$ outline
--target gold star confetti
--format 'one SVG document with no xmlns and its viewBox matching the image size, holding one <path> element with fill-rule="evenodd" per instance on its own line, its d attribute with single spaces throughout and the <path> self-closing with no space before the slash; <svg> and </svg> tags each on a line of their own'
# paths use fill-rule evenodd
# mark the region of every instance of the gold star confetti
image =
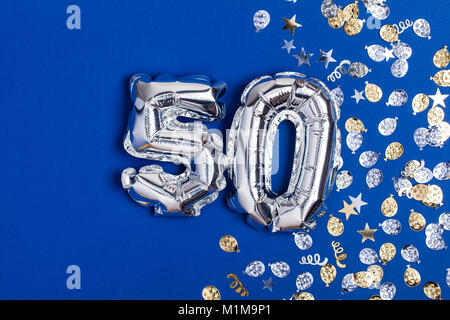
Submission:
<svg viewBox="0 0 450 320">
<path fill-rule="evenodd" d="M 407 264 L 407 268 L 404 274 L 404 280 L 407 286 L 411 287 L 415 287 L 420 284 L 421 280 L 421 276 L 419 272 L 416 269 L 412 268 L 408 265 Z"/>
<path fill-rule="evenodd" d="M 335 280 L 337 272 L 335 267 L 331 264 L 326 264 L 320 268 L 320 276 L 322 280 L 326 285 L 326 287 L 329 287 L 329 284 Z"/>
<path fill-rule="evenodd" d="M 434 81 L 437 85 L 444 87 L 449 87 L 450 85 L 450 70 L 443 70 L 436 73 L 433 77 L 429 78 Z"/>
<path fill-rule="evenodd" d="M 385 156 L 384 160 L 386 161 L 389 160 L 395 160 L 399 158 L 403 155 L 404 150 L 403 145 L 397 142 L 392 142 L 394 143 L 389 144 L 385 152 Z"/>
<path fill-rule="evenodd" d="M 294 32 L 297 27 L 301 27 L 301 25 L 300 24 L 296 22 L 296 15 L 295 15 L 290 19 L 286 19 L 288 18 L 283 17 L 284 23 L 285 21 L 285 26 L 281 29 L 284 30 L 289 30 L 293 36 L 294 34 Z"/>
<path fill-rule="evenodd" d="M 327 227 L 329 234 L 336 237 L 342 235 L 344 231 L 344 225 L 342 221 L 338 218 L 337 218 L 330 214 L 330 219 L 328 220 Z"/>
<path fill-rule="evenodd" d="M 230 235 L 226 235 L 220 238 L 219 244 L 221 249 L 226 252 L 235 252 L 239 253 L 240 251 L 238 248 L 238 243 L 236 239 L 232 236 Z"/>
<path fill-rule="evenodd" d="M 219 290 L 215 287 L 211 285 L 207 285 L 202 291 L 202 296 L 204 300 L 221 300 L 221 296 Z"/>
<path fill-rule="evenodd" d="M 370 83 L 367 81 L 364 83 L 366 84 L 365 89 L 365 95 L 368 101 L 375 103 L 381 100 L 383 95 L 383 93 L 380 87 L 375 84 Z"/>
<path fill-rule="evenodd" d="M 428 107 L 430 102 L 429 98 L 426 94 L 420 93 L 413 98 L 412 105 L 413 111 L 413 115 L 415 115 L 418 113 L 425 111 Z"/>
<path fill-rule="evenodd" d="M 351 215 L 358 215 L 358 214 L 354 209 L 354 205 L 352 204 L 349 205 L 345 200 L 343 200 L 344 208 L 337 212 L 344 213 L 346 217 L 346 220 L 348 220 Z"/>
<path fill-rule="evenodd" d="M 396 254 L 396 250 L 395 246 L 391 243 L 384 243 L 380 248 L 379 255 L 380 253 L 380 257 L 383 263 L 383 265 L 387 265 L 385 264 L 390 261 L 394 258 Z"/>
<path fill-rule="evenodd" d="M 431 282 L 427 282 L 424 286 L 424 292 L 427 297 L 434 300 L 441 300 L 442 298 L 441 299 L 442 292 L 440 287 L 436 282 L 430 281 Z"/>
<path fill-rule="evenodd" d="M 426 221 L 423 215 L 417 212 L 416 212 L 412 209 L 411 208 L 411 213 L 408 220 L 410 228 L 415 231 L 420 231 L 424 229 L 426 225 Z"/>
<path fill-rule="evenodd" d="M 381 211 L 384 216 L 388 217 L 392 217 L 396 215 L 398 211 L 398 205 L 392 194 L 391 193 L 390 197 L 384 200 L 381 206 Z"/>
<path fill-rule="evenodd" d="M 443 48 L 436 52 L 436 53 L 433 58 L 433 62 L 436 67 L 441 69 L 447 67 L 450 62 L 450 54 L 448 50 L 446 44 Z"/>
<path fill-rule="evenodd" d="M 398 41 L 398 32 L 396 28 L 393 26 L 388 24 L 383 26 L 382 26 L 380 30 L 380 36 L 384 41 L 389 42 L 394 42 Z"/>
<path fill-rule="evenodd" d="M 362 243 L 369 239 L 370 240 L 374 242 L 375 242 L 374 235 L 374 233 L 378 230 L 376 229 L 370 229 L 370 228 L 367 222 L 365 225 L 365 228 L 362 230 L 358 230 L 357 232 L 362 235 Z"/>
</svg>

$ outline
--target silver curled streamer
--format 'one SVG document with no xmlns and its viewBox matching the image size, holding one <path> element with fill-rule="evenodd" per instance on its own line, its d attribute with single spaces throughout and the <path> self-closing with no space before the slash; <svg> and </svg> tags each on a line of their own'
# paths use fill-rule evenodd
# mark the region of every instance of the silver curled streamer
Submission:
<svg viewBox="0 0 450 320">
<path fill-rule="evenodd" d="M 401 21 L 397 24 L 393 24 L 392 26 L 397 29 L 398 34 L 404 33 L 403 32 L 407 29 L 408 29 L 412 27 L 414 23 L 408 19 Z"/>
<path fill-rule="evenodd" d="M 229 206 L 236 211 L 248 214 L 248 222 L 270 227 L 272 232 L 295 229 L 309 229 L 313 224 L 312 217 L 322 209 L 324 200 L 332 188 L 336 176 L 339 153 L 335 150 L 340 150 L 336 122 L 336 105 L 332 102 L 328 88 L 317 79 L 305 79 L 304 75 L 298 73 L 286 72 L 277 74 L 273 77 L 265 76 L 252 81 L 243 92 L 241 99 L 242 105 L 236 112 L 228 138 L 227 153 L 230 165 L 230 173 L 235 189 L 228 199 Z M 288 187 L 284 194 L 278 195 L 271 189 L 272 152 L 278 125 L 285 120 L 291 121 L 296 126 L 296 139 L 292 172 Z"/>
<path fill-rule="evenodd" d="M 347 60 L 342 60 L 340 63 L 330 75 L 328 75 L 327 80 L 330 81 L 335 82 L 337 78 L 338 79 L 339 79 L 348 72 L 346 67 L 345 66 L 346 64 L 350 65 L 351 63 L 351 61 Z"/>
<path fill-rule="evenodd" d="M 320 254 L 317 253 L 313 255 L 303 256 L 302 256 L 299 261 L 299 264 L 304 265 L 315 265 L 322 266 L 328 263 L 328 258 L 325 257 L 321 262 L 321 258 Z"/>
<path fill-rule="evenodd" d="M 208 133 L 207 127 L 200 122 L 220 120 L 225 115 L 225 106 L 217 101 L 227 90 L 224 82 L 212 83 L 206 76 L 189 76 L 178 78 L 168 75 L 163 75 L 153 79 L 145 74 L 139 74 L 132 77 L 129 87 L 133 105 L 124 142 L 124 148 L 132 156 L 143 159 L 168 162 L 185 165 L 186 170 L 178 175 L 167 174 L 159 165 L 150 165 L 141 168 L 138 173 L 132 168 L 125 169 L 122 173 L 122 185 L 136 202 L 144 206 L 153 208 L 155 214 L 180 213 L 187 216 L 198 216 L 202 207 L 216 199 L 220 190 L 224 189 L 226 184 L 224 174 L 226 159 L 222 152 L 222 141 L 218 135 Z M 178 121 L 178 116 L 201 121 L 185 123 Z M 191 170 L 194 162 L 196 171 Z"/>
</svg>

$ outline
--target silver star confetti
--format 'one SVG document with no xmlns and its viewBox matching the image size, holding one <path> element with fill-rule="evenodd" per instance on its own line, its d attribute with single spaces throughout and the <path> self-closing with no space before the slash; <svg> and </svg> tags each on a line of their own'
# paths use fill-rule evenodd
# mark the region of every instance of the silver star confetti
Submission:
<svg viewBox="0 0 450 320">
<path fill-rule="evenodd" d="M 429 95 L 429 96 L 433 101 L 433 107 L 437 106 L 441 106 L 445 108 L 446 107 L 445 100 L 449 95 L 445 95 L 441 94 L 439 87 L 435 95 Z"/>
<path fill-rule="evenodd" d="M 280 48 L 285 49 L 286 49 L 286 50 L 289 55 L 292 49 L 296 49 L 297 48 L 293 45 L 293 41 L 295 40 L 288 41 L 286 40 L 282 40 L 284 41 L 284 45 Z"/>
<path fill-rule="evenodd" d="M 351 98 L 355 99 L 356 103 L 358 104 L 360 100 L 365 100 L 365 97 L 363 95 L 364 91 L 362 91 L 360 92 L 355 89 L 354 91 L 355 93 Z"/>
<path fill-rule="evenodd" d="M 329 63 L 334 62 L 338 62 L 332 57 L 333 49 L 329 50 L 331 51 L 326 52 L 320 49 L 321 57 L 316 61 L 321 62 L 323 62 L 325 66 L 325 70 L 326 68 L 327 70 Z"/>
<path fill-rule="evenodd" d="M 388 61 L 392 58 L 393 59 L 395 58 L 394 54 L 393 49 L 390 49 L 385 47 L 384 50 L 384 57 L 386 61 Z"/>
<path fill-rule="evenodd" d="M 298 60 L 297 67 L 299 67 L 304 64 L 305 64 L 310 67 L 311 66 L 309 60 L 313 55 L 314 54 L 307 54 L 304 48 L 302 46 L 301 52 L 297 55 L 292 56 Z"/>
<path fill-rule="evenodd" d="M 356 210 L 357 210 L 359 214 L 361 210 L 361 207 L 366 205 L 369 204 L 361 200 L 362 196 L 362 194 L 360 193 L 356 198 L 349 196 L 350 199 L 352 203 L 351 203 Z"/>
<path fill-rule="evenodd" d="M 271 277 L 267 280 L 263 280 L 264 285 L 263 290 L 265 289 L 269 289 L 269 291 L 272 291 L 273 286 L 277 284 L 271 280 L 273 279 Z"/>
</svg>

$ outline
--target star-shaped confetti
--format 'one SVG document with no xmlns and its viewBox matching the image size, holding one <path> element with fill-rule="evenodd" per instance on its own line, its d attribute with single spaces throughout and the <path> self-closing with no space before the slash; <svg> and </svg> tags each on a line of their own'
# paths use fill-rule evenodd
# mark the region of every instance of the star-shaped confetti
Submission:
<svg viewBox="0 0 450 320">
<path fill-rule="evenodd" d="M 267 280 L 263 280 L 264 285 L 263 290 L 265 289 L 269 289 L 269 291 L 272 291 L 273 286 L 277 284 L 271 280 L 273 279 L 271 277 Z"/>
<path fill-rule="evenodd" d="M 446 107 L 444 99 L 445 100 L 449 95 L 445 95 L 441 94 L 439 87 L 435 95 L 429 95 L 429 96 L 433 101 L 433 107 L 434 107 L 439 105 L 445 108 Z"/>
<path fill-rule="evenodd" d="M 362 194 L 361 193 L 355 198 L 349 195 L 349 197 L 352 202 L 352 204 L 356 210 L 360 213 L 361 207 L 368 204 L 369 203 L 363 202 L 361 198 L 362 198 Z"/>
<path fill-rule="evenodd" d="M 301 27 L 302 25 L 296 22 L 296 15 L 295 15 L 290 19 L 286 19 L 288 18 L 283 17 L 284 23 L 285 21 L 285 26 L 281 29 L 284 30 L 289 30 L 293 36 L 294 34 L 294 32 L 297 27 Z"/>
<path fill-rule="evenodd" d="M 362 243 L 369 239 L 375 242 L 374 236 L 373 236 L 377 229 L 370 229 L 370 228 L 367 222 L 365 225 L 365 228 L 362 230 L 358 230 L 357 232 L 363 236 L 362 241 Z"/>
<path fill-rule="evenodd" d="M 338 62 L 332 57 L 333 49 L 329 50 L 331 51 L 326 52 L 320 49 L 321 57 L 316 61 L 321 62 L 323 62 L 325 66 L 325 69 L 327 69 L 330 62 Z"/>
<path fill-rule="evenodd" d="M 395 57 L 393 53 L 393 49 L 390 49 L 385 47 L 384 56 L 386 60 L 387 61 L 388 61 L 392 58 L 395 59 Z"/>
<path fill-rule="evenodd" d="M 344 213 L 346 217 L 346 220 L 348 220 L 351 215 L 358 215 L 358 214 L 354 209 L 354 205 L 352 204 L 349 205 L 345 200 L 343 202 L 344 206 L 345 207 L 337 212 Z"/>
<path fill-rule="evenodd" d="M 352 96 L 350 97 L 354 99 L 355 99 L 357 104 L 358 104 L 360 100 L 365 100 L 365 98 L 363 94 L 365 92 L 361 91 L 357 91 L 355 88 L 354 90 L 355 94 Z"/>
<path fill-rule="evenodd" d="M 293 41 L 295 40 L 288 41 L 286 40 L 282 40 L 284 41 L 284 45 L 280 48 L 285 49 L 286 49 L 287 53 L 290 54 L 290 52 L 292 49 L 296 49 L 297 48 L 293 45 Z"/>
<path fill-rule="evenodd" d="M 307 54 L 303 47 L 302 47 L 301 51 L 298 55 L 294 55 L 294 59 L 295 57 L 298 61 L 297 67 L 299 67 L 303 64 L 305 64 L 310 67 L 311 67 L 309 60 L 313 55 L 314 54 Z"/>
</svg>

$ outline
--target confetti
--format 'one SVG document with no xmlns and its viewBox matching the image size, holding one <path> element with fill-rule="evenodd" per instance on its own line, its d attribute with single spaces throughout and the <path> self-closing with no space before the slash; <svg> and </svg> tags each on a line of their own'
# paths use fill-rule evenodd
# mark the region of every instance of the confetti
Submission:
<svg viewBox="0 0 450 320">
<path fill-rule="evenodd" d="M 344 206 L 345 207 L 337 212 L 344 213 L 346 217 L 346 220 L 348 220 L 351 215 L 358 215 L 358 214 L 354 209 L 354 205 L 352 204 L 349 205 L 345 200 L 343 202 Z"/>
<path fill-rule="evenodd" d="M 285 49 L 286 49 L 286 50 L 289 55 L 292 49 L 296 49 L 296 48 L 293 43 L 294 40 L 286 41 L 288 40 L 282 40 L 284 41 L 284 45 L 280 48 Z"/>
<path fill-rule="evenodd" d="M 390 94 L 388 101 L 386 104 L 388 106 L 392 106 L 399 107 L 405 105 L 408 100 L 408 95 L 405 91 L 401 89 L 397 89 Z"/>
<path fill-rule="evenodd" d="M 241 282 L 235 274 L 228 274 L 227 277 L 229 280 L 230 278 L 235 279 L 230 283 L 229 287 L 236 290 L 235 291 L 236 293 L 240 293 L 240 294 L 242 297 L 247 296 L 249 296 L 249 292 L 245 289 Z"/>
<path fill-rule="evenodd" d="M 331 51 L 326 52 L 320 49 L 320 51 L 321 57 L 316 61 L 320 62 L 323 62 L 325 66 L 325 69 L 329 68 L 328 67 L 329 63 L 334 62 L 338 62 L 332 57 L 333 49 L 329 50 Z"/>
<path fill-rule="evenodd" d="M 350 76 L 351 77 L 355 79 L 360 79 L 367 75 L 367 74 L 373 70 L 370 69 L 364 64 L 360 62 L 353 62 L 349 67 L 348 72 Z"/>
<path fill-rule="evenodd" d="M 380 45 L 372 45 L 368 46 L 365 46 L 365 50 L 366 49 L 369 56 L 373 61 L 377 62 L 381 62 L 385 60 L 386 59 L 385 52 L 385 47 L 384 47 Z"/>
<path fill-rule="evenodd" d="M 349 172 L 350 171 L 344 170 L 340 172 L 339 172 L 336 177 L 336 183 L 337 191 L 339 191 L 347 188 L 352 184 L 353 180 L 353 175 Z"/>
<path fill-rule="evenodd" d="M 386 234 L 394 236 L 398 235 L 401 231 L 402 230 L 402 226 L 400 221 L 396 219 L 388 219 L 383 222 L 384 223 L 379 224 L 383 230 Z"/>
<path fill-rule="evenodd" d="M 353 273 L 354 281 L 358 287 L 362 288 L 366 288 L 370 287 L 373 282 L 372 275 L 370 272 L 365 271 L 361 271 L 354 274 Z"/>
<path fill-rule="evenodd" d="M 428 96 L 422 93 L 418 93 L 413 99 L 412 104 L 413 112 L 414 110 L 413 115 L 417 115 L 416 114 L 424 111 L 428 108 L 429 104 L 429 100 Z"/>
<path fill-rule="evenodd" d="M 238 248 L 238 243 L 236 239 L 233 236 L 229 235 L 225 235 L 220 239 L 219 244 L 221 249 L 226 252 L 235 252 L 239 253 L 240 251 Z"/>
<path fill-rule="evenodd" d="M 346 259 L 347 259 L 347 255 L 348 254 L 344 253 L 344 248 L 342 247 L 341 246 L 339 242 L 332 241 L 331 245 L 333 249 L 336 261 L 336 265 L 340 268 L 346 268 L 346 265 L 340 262 Z"/>
<path fill-rule="evenodd" d="M 420 263 L 419 256 L 419 252 L 417 248 L 414 245 L 410 244 L 406 244 L 408 245 L 403 246 L 401 250 L 401 255 L 404 260 L 411 263 Z"/>
<path fill-rule="evenodd" d="M 398 142 L 391 142 L 386 149 L 385 153 L 385 157 L 384 159 L 385 161 L 390 160 L 395 160 L 399 158 L 403 155 L 404 150 L 403 145 Z"/>
<path fill-rule="evenodd" d="M 396 215 L 398 211 L 398 205 L 392 194 L 391 193 L 390 197 L 384 200 L 381 206 L 381 211 L 384 216 L 388 217 L 392 217 Z"/>
<path fill-rule="evenodd" d="M 306 292 L 302 292 L 300 293 L 295 294 L 291 297 L 294 298 L 296 300 L 315 300 L 314 296 L 310 293 Z"/>
<path fill-rule="evenodd" d="M 202 296 L 204 300 L 220 300 L 221 298 L 221 296 L 219 290 L 215 287 L 211 285 L 207 285 L 202 291 Z"/>
<path fill-rule="evenodd" d="M 305 250 L 310 249 L 313 243 L 313 240 L 311 236 L 305 232 L 300 231 L 300 232 L 293 233 L 294 237 L 294 241 L 297 247 L 301 250 Z"/>
<path fill-rule="evenodd" d="M 365 225 L 365 228 L 362 230 L 358 230 L 357 232 L 362 235 L 362 243 L 369 239 L 370 240 L 374 242 L 375 242 L 374 235 L 374 233 L 378 230 L 376 229 L 370 229 L 370 228 L 367 222 Z"/>
<path fill-rule="evenodd" d="M 345 22 L 343 11 L 342 11 L 340 6 L 339 5 L 338 10 L 336 16 L 328 19 L 329 26 L 335 29 L 338 29 L 344 26 Z"/>
<path fill-rule="evenodd" d="M 298 63 L 297 62 L 297 67 L 299 67 L 304 64 L 305 64 L 310 67 L 311 67 L 311 65 L 309 59 L 314 55 L 312 54 L 307 54 L 304 48 L 302 46 L 301 52 L 297 55 L 293 55 L 293 57 L 297 59 Z"/>
<path fill-rule="evenodd" d="M 349 196 L 350 199 L 352 203 L 351 204 L 358 212 L 359 214 L 361 210 L 361 207 L 366 205 L 369 204 L 361 200 L 362 196 L 362 194 L 360 193 L 356 198 Z"/>
<path fill-rule="evenodd" d="M 401 78 L 405 76 L 407 74 L 409 67 L 407 60 L 399 59 L 392 64 L 391 68 L 391 72 L 393 76 L 397 78 Z"/>
<path fill-rule="evenodd" d="M 369 7 L 368 6 L 368 10 L 373 17 L 379 20 L 385 20 L 390 14 L 390 10 L 389 6 L 384 3 L 380 3 L 382 4 L 375 4 Z"/>
<path fill-rule="evenodd" d="M 345 23 L 344 26 L 344 31 L 347 35 L 352 36 L 354 36 L 360 33 L 361 32 L 364 25 L 365 20 L 357 19 L 351 19 Z"/>
<path fill-rule="evenodd" d="M 355 132 L 353 131 L 348 134 L 346 139 L 346 143 L 348 147 L 352 152 L 352 154 L 355 154 L 355 150 L 356 152 L 361 146 L 363 142 L 363 137 L 361 133 Z"/>
<path fill-rule="evenodd" d="M 303 272 L 298 275 L 296 280 L 296 284 L 298 291 L 301 291 L 306 290 L 311 287 L 314 281 L 314 279 L 311 273 L 307 272 Z"/>
<path fill-rule="evenodd" d="M 290 31 L 292 36 L 294 35 L 295 29 L 302 26 L 302 25 L 296 22 L 296 15 L 294 14 L 291 19 L 288 19 L 284 17 L 283 18 L 285 25 L 282 29 L 283 30 L 288 30 Z"/>
<path fill-rule="evenodd" d="M 321 266 L 325 265 L 328 261 L 328 258 L 325 257 L 321 262 L 321 258 L 320 254 L 317 253 L 313 255 L 304 256 L 299 260 L 299 264 L 304 265 L 316 265 Z"/>
<path fill-rule="evenodd" d="M 407 286 L 411 287 L 415 287 L 419 285 L 421 281 L 421 277 L 419 272 L 416 269 L 412 268 L 408 265 L 407 264 L 407 268 L 404 274 L 404 280 Z"/>
<path fill-rule="evenodd" d="M 379 169 L 374 168 L 374 169 L 369 170 L 366 176 L 366 183 L 370 189 L 374 188 L 380 185 L 383 179 L 383 174 L 381 170 Z"/>
<path fill-rule="evenodd" d="M 360 154 L 359 161 L 360 165 L 365 168 L 370 168 L 374 166 L 377 162 L 379 158 L 380 154 L 380 153 L 372 151 L 366 151 Z"/>
<path fill-rule="evenodd" d="M 284 278 L 290 274 L 290 265 L 283 261 L 279 261 L 274 263 L 269 263 L 268 265 L 275 276 L 279 278 Z"/>
<path fill-rule="evenodd" d="M 426 220 L 423 215 L 417 212 L 416 212 L 412 209 L 411 208 L 411 213 L 408 220 L 409 225 L 412 230 L 416 231 L 420 231 L 424 229 L 426 225 Z"/>
<path fill-rule="evenodd" d="M 259 10 L 254 14 L 253 21 L 255 28 L 256 28 L 256 32 L 258 32 L 263 29 L 267 27 L 270 22 L 270 15 L 267 11 L 263 10 Z"/>
<path fill-rule="evenodd" d="M 359 256 L 360 261 L 364 264 L 371 265 L 377 263 L 379 260 L 378 254 L 372 249 L 370 248 L 365 248 L 360 251 Z"/>
<path fill-rule="evenodd" d="M 377 287 L 382 280 L 384 275 L 384 272 L 381 266 L 377 265 L 372 265 L 368 267 L 367 272 L 369 272 L 372 276 L 372 282 L 371 287 Z"/>
<path fill-rule="evenodd" d="M 380 34 L 381 39 L 382 39 L 387 42 L 394 42 L 398 41 L 398 30 L 393 26 L 388 24 L 383 26 L 382 26 L 379 32 Z"/>
<path fill-rule="evenodd" d="M 407 44 L 400 41 L 392 45 L 393 47 L 393 54 L 399 59 L 405 60 L 410 58 L 412 54 L 412 48 Z"/>
<path fill-rule="evenodd" d="M 424 292 L 427 297 L 433 300 L 441 300 L 441 298 L 442 292 L 440 287 L 436 282 L 430 281 L 431 282 L 427 282 L 424 286 Z"/>
<path fill-rule="evenodd" d="M 418 19 L 414 22 L 413 27 L 413 29 L 416 34 L 417 35 L 421 37 L 431 39 L 430 33 L 431 35 L 431 30 L 430 25 L 427 20 L 423 19 Z"/>
<path fill-rule="evenodd" d="M 395 296 L 396 292 L 396 288 L 394 284 L 390 282 L 386 282 L 382 284 L 381 285 L 379 290 L 380 292 L 380 297 L 384 300 L 392 300 Z"/>
<path fill-rule="evenodd" d="M 435 54 L 433 58 L 433 62 L 436 67 L 441 69 L 446 67 L 449 65 L 450 61 L 450 54 L 447 48 L 447 46 L 444 46 L 443 49 L 438 50 Z"/>
<path fill-rule="evenodd" d="M 365 95 L 367 99 L 371 102 L 375 103 L 381 100 L 383 95 L 382 91 L 380 87 L 374 84 L 370 83 L 366 81 L 365 84 L 366 84 L 365 89 Z"/>
<path fill-rule="evenodd" d="M 445 230 L 450 231 L 450 212 L 443 212 L 439 217 L 439 223 Z"/>
<path fill-rule="evenodd" d="M 328 19 L 330 19 L 336 17 L 338 13 L 338 8 L 336 4 L 333 0 L 324 0 L 321 5 L 321 12 L 324 17 Z"/>
<path fill-rule="evenodd" d="M 380 255 L 381 260 L 385 266 L 387 262 L 389 262 L 394 259 L 394 258 L 396 254 L 396 250 L 395 246 L 391 243 L 384 243 L 380 248 L 380 249 L 379 253 Z"/>
<path fill-rule="evenodd" d="M 326 287 L 329 287 L 329 284 L 335 280 L 337 272 L 335 267 L 333 265 L 329 264 L 325 264 L 320 270 L 320 276 L 322 280 L 326 285 Z"/>
<path fill-rule="evenodd" d="M 450 87 L 450 70 L 444 70 L 437 72 L 434 76 L 429 79 L 432 80 L 439 86 L 446 87 Z"/>
<path fill-rule="evenodd" d="M 388 136 L 392 135 L 395 131 L 397 127 L 397 122 L 398 118 L 396 117 L 394 118 L 387 118 L 381 121 L 378 126 L 378 131 L 384 136 Z"/>
<path fill-rule="evenodd" d="M 335 217 L 330 214 L 330 219 L 328 220 L 327 227 L 329 234 L 336 237 L 342 235 L 344 231 L 344 225 L 342 221 L 338 218 Z"/>
<path fill-rule="evenodd" d="M 253 261 L 249 263 L 244 271 L 244 274 L 247 274 L 248 276 L 255 277 L 259 277 L 263 275 L 265 271 L 265 267 L 263 262 L 259 261 Z"/>
<path fill-rule="evenodd" d="M 277 284 L 271 280 L 273 279 L 271 277 L 267 280 L 263 280 L 264 285 L 263 290 L 265 289 L 269 289 L 269 291 L 272 291 L 273 286 Z"/>
<path fill-rule="evenodd" d="M 342 294 L 349 292 L 352 292 L 357 289 L 358 285 L 355 283 L 354 274 L 350 273 L 346 275 L 345 275 L 342 280 L 341 285 L 342 290 Z"/>
<path fill-rule="evenodd" d="M 365 100 L 365 97 L 363 95 L 363 91 L 358 91 L 355 89 L 354 91 L 355 93 L 351 98 L 355 99 L 356 103 L 358 104 L 360 100 Z"/>
</svg>

